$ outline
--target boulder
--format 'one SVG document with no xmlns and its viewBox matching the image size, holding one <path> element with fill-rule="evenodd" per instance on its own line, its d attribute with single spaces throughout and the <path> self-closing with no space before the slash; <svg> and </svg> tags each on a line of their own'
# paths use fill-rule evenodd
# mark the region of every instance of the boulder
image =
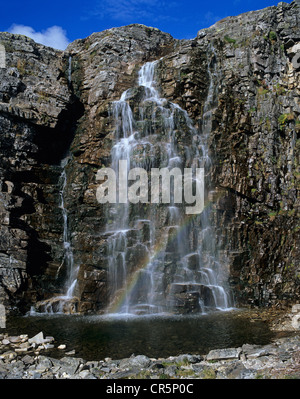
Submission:
<svg viewBox="0 0 300 399">
<path fill-rule="evenodd" d="M 242 348 L 228 348 L 224 349 L 220 349 L 212 350 L 206 355 L 206 359 L 207 361 L 218 360 L 226 360 L 239 359 L 239 357 L 242 351 Z"/>
<path fill-rule="evenodd" d="M 35 345 L 43 344 L 44 342 L 44 337 L 43 332 L 40 332 L 33 337 L 28 339 L 28 342 L 32 344 L 37 344 Z"/>
</svg>

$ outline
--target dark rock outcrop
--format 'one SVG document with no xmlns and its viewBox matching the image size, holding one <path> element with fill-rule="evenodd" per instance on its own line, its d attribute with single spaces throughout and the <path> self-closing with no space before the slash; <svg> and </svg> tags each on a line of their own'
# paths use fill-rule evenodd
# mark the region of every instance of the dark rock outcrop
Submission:
<svg viewBox="0 0 300 399">
<path fill-rule="evenodd" d="M 61 293 L 66 272 L 63 248 L 63 223 L 59 200 L 60 161 L 70 149 L 71 158 L 66 168 L 65 204 L 67 211 L 75 264 L 79 266 L 76 294 L 81 312 L 102 311 L 108 304 L 106 248 L 107 237 L 100 234 L 105 224 L 103 208 L 96 200 L 96 173 L 99 168 L 107 166 L 113 141 L 110 108 L 112 101 L 119 99 L 122 92 L 135 84 L 138 70 L 145 62 L 161 58 L 158 71 L 162 96 L 186 110 L 197 128 L 201 129 L 204 101 L 209 90 L 208 64 L 212 59 L 216 66 L 214 80 L 217 106 L 211 117 L 212 129 L 209 146 L 213 161 L 212 182 L 213 217 L 218 223 L 217 246 L 223 251 L 230 274 L 229 283 L 238 305 L 283 305 L 300 301 L 299 235 L 297 226 L 299 206 L 299 156 L 300 106 L 299 102 L 300 70 L 297 57 L 300 52 L 300 12 L 295 2 L 224 19 L 208 29 L 201 30 L 194 40 L 176 40 L 154 28 L 138 25 L 111 29 L 74 42 L 63 53 L 41 45 L 23 36 L 1 33 L 0 40 L 6 51 L 6 68 L 0 69 L 0 215 L 0 302 L 26 310 L 34 303 Z M 136 252 L 132 252 L 133 271 Z"/>
</svg>

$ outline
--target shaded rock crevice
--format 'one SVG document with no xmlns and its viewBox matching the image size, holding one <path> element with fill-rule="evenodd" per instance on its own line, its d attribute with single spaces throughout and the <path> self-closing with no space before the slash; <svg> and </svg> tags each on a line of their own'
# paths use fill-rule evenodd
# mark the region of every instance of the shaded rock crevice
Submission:
<svg viewBox="0 0 300 399">
<path fill-rule="evenodd" d="M 6 69 L 1 69 L 1 92 L 2 96 L 0 120 L 1 126 L 1 213 L 3 217 L 1 225 L 1 236 L 0 294 L 1 302 L 8 306 L 16 306 L 23 310 L 28 309 L 28 303 L 34 302 L 48 290 L 49 266 L 61 258 L 55 247 L 59 245 L 62 229 L 57 223 L 60 217 L 58 208 L 59 194 L 58 180 L 60 172 L 60 162 L 68 150 L 73 137 L 77 120 L 83 113 L 83 108 L 75 95 L 66 88 L 67 81 L 59 72 L 63 68 L 62 53 L 37 44 L 25 37 L 2 33 L 1 38 L 6 50 Z"/>
</svg>

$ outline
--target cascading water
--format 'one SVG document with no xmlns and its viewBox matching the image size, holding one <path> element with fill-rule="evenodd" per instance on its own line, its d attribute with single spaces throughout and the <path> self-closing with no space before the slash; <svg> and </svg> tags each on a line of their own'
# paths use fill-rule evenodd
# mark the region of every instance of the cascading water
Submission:
<svg viewBox="0 0 300 399">
<path fill-rule="evenodd" d="M 200 215 L 186 216 L 182 205 L 175 202 L 171 192 L 170 204 L 139 204 L 121 203 L 107 205 L 107 221 L 108 277 L 110 304 L 107 309 L 108 313 L 124 313 L 145 314 L 169 311 L 182 313 L 203 312 L 209 309 L 227 309 L 229 305 L 229 297 L 219 278 L 221 267 L 214 235 L 215 231 L 210 222 L 210 210 L 207 206 Z M 120 161 L 127 160 L 127 172 L 134 167 L 141 167 L 149 172 L 153 168 L 203 168 L 208 179 L 211 161 L 208 155 L 207 141 L 212 128 L 211 117 L 214 106 L 216 72 L 215 51 L 211 48 L 212 57 L 208 65 L 210 84 L 204 108 L 202 128 L 199 134 L 187 113 L 177 105 L 160 97 L 156 86 L 155 77 L 156 66 L 160 61 L 146 63 L 139 71 L 138 86 L 124 92 L 119 101 L 114 101 L 112 114 L 115 127 L 115 143 L 111 152 L 111 165 L 118 177 L 118 166 Z"/>
<path fill-rule="evenodd" d="M 64 203 L 64 194 L 67 181 L 66 169 L 65 168 L 69 160 L 68 156 L 62 161 L 61 165 L 63 169 L 60 178 L 60 186 L 62 187 L 60 191 L 60 207 L 62 211 L 63 219 L 63 238 L 64 256 L 66 267 L 67 273 L 67 277 L 66 281 L 65 288 L 66 293 L 63 298 L 69 299 L 73 297 L 74 291 L 77 281 L 78 267 L 75 267 L 74 263 L 74 259 L 72 247 L 70 239 L 68 224 L 68 213 Z"/>
<path fill-rule="evenodd" d="M 66 269 L 66 278 L 64 290 L 66 292 L 62 295 L 59 295 L 37 303 L 33 309 L 30 310 L 33 315 L 36 311 L 44 313 L 76 313 L 76 308 L 77 298 L 74 297 L 74 293 L 77 281 L 77 276 L 79 268 L 75 266 L 68 224 L 68 213 L 64 201 L 65 189 L 67 182 L 66 167 L 70 159 L 68 155 L 61 162 L 62 171 L 59 180 L 59 185 L 60 189 L 59 194 L 60 202 L 59 206 L 62 212 L 63 220 L 63 236 L 64 262 Z M 57 274 L 61 271 L 59 267 Z"/>
<path fill-rule="evenodd" d="M 68 82 L 70 86 L 72 82 L 72 57 L 70 54 L 68 61 Z"/>
</svg>

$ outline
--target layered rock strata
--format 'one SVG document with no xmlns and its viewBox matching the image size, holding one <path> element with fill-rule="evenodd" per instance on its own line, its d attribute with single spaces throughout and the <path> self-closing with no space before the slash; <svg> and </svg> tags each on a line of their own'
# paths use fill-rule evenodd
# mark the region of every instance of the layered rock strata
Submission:
<svg viewBox="0 0 300 399">
<path fill-rule="evenodd" d="M 64 191 L 64 205 L 68 212 L 68 225 L 75 263 L 79 269 L 75 293 L 77 312 L 104 311 L 109 301 L 108 285 L 107 238 L 103 233 L 107 221 L 102 206 L 96 199 L 98 169 L 109 165 L 111 148 L 114 142 L 111 106 L 125 90 L 136 85 L 138 69 L 148 61 L 158 60 L 157 77 L 162 97 L 184 109 L 193 121 L 195 129 L 202 130 L 204 104 L 208 94 L 210 79 L 214 80 L 216 105 L 210 117 L 212 127 L 208 145 L 213 165 L 210 182 L 211 217 L 217 228 L 217 246 L 223 253 L 229 273 L 229 283 L 237 305 L 283 305 L 299 301 L 300 280 L 298 227 L 299 189 L 300 68 L 299 63 L 300 18 L 298 6 L 293 2 L 224 19 L 211 27 L 198 32 L 197 37 L 191 40 L 177 40 L 157 29 L 139 25 L 110 29 L 73 42 L 64 53 L 41 45 L 23 36 L 1 33 L 0 42 L 5 47 L 6 67 L 0 69 L 0 127 L 1 131 L 0 164 L 0 302 L 11 308 L 15 306 L 24 311 L 37 302 L 63 293 L 67 271 L 63 243 L 63 217 L 60 206 L 60 189 L 61 161 L 70 152 L 70 160 L 66 167 L 67 182 Z M 131 262 L 136 262 L 137 244 L 133 236 Z M 211 77 L 208 72 L 212 61 L 215 67 Z"/>
</svg>

